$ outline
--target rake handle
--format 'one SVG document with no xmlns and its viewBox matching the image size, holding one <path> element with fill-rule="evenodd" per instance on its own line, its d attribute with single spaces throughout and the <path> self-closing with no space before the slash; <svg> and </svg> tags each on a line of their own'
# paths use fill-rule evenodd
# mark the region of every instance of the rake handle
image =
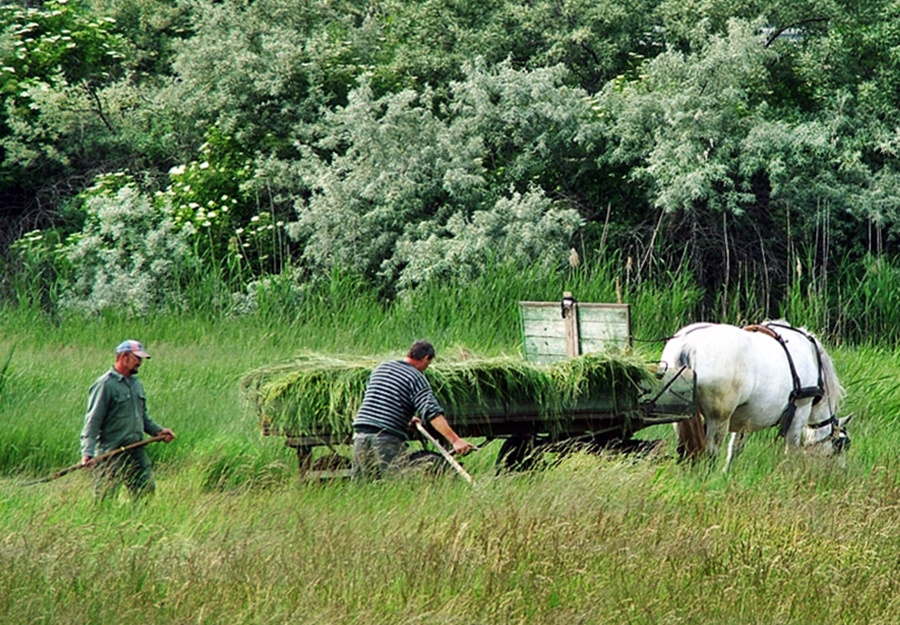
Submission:
<svg viewBox="0 0 900 625">
<path fill-rule="evenodd" d="M 165 440 L 165 436 L 160 433 L 155 436 L 112 450 L 94 458 L 98 463 L 130 450 L 148 445 L 148 444 Z M 64 476 L 74 471 L 81 469 L 86 466 L 80 462 L 58 471 L 46 477 L 38 479 L 28 483 L 29 485 L 49 482 Z"/>
<path fill-rule="evenodd" d="M 415 424 L 419 432 L 424 436 L 437 448 L 440 453 L 455 470 L 470 484 L 474 484 L 474 480 L 472 477 L 452 455 L 443 448 L 436 439 L 436 438 L 429 433 L 420 421 L 416 420 Z"/>
</svg>

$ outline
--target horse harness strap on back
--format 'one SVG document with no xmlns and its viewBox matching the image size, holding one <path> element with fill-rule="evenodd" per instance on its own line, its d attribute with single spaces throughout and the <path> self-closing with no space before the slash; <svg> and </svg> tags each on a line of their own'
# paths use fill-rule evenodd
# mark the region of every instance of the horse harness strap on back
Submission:
<svg viewBox="0 0 900 625">
<path fill-rule="evenodd" d="M 823 376 L 821 355 L 815 340 L 812 336 L 796 328 L 786 325 L 770 323 L 768 324 L 757 324 L 745 326 L 744 330 L 755 332 L 760 332 L 775 339 L 784 350 L 792 376 L 793 389 L 790 394 L 788 406 L 780 422 L 779 436 L 785 437 L 791 426 L 796 409 L 796 400 L 813 397 L 813 404 L 820 402 L 825 393 Z M 817 359 L 818 371 L 818 380 L 816 386 L 803 387 L 787 345 L 787 341 L 777 332 L 773 328 L 777 327 L 788 329 L 795 331 L 806 337 L 813 345 Z"/>
</svg>

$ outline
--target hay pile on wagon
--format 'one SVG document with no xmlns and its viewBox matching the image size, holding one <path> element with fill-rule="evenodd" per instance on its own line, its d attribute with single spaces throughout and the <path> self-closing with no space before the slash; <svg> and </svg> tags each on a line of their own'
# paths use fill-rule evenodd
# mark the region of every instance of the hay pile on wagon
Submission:
<svg viewBox="0 0 900 625">
<path fill-rule="evenodd" d="M 625 404 L 634 397 L 642 381 L 649 378 L 650 373 L 645 363 L 627 353 L 588 355 L 552 364 L 540 365 L 510 357 L 442 359 L 432 364 L 425 372 L 438 400 L 455 426 L 464 427 L 467 419 L 502 418 L 516 411 L 531 412 L 550 422 L 564 422 L 569 414 L 599 400 L 607 404 L 621 401 Z M 360 405 L 371 370 L 383 359 L 371 359 L 304 354 L 289 362 L 252 371 L 242 380 L 242 391 L 253 407 L 265 433 L 298 436 L 351 436 L 352 421 Z"/>
</svg>

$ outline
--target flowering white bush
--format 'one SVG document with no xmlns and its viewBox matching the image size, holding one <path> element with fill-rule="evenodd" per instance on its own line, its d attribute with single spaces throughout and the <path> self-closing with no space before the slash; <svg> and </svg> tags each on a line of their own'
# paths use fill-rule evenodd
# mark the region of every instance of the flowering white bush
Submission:
<svg viewBox="0 0 900 625">
<path fill-rule="evenodd" d="M 177 292 L 175 282 L 178 268 L 186 268 L 194 262 L 184 236 L 174 228 L 171 209 L 166 205 L 159 208 L 131 182 L 114 192 L 101 190 L 86 197 L 85 206 L 87 217 L 83 230 L 67 239 L 62 251 L 73 266 L 70 282 L 64 286 L 60 308 L 90 314 L 109 309 L 145 315 L 167 304 L 167 293 Z"/>
<path fill-rule="evenodd" d="M 245 286 L 243 291 L 232 293 L 231 314 L 238 316 L 261 312 L 265 313 L 268 309 L 278 309 L 283 310 L 294 309 L 301 305 L 306 293 L 305 286 L 302 281 L 302 272 L 296 268 L 288 270 L 276 275 L 268 275 L 252 281 Z"/>
<path fill-rule="evenodd" d="M 434 278 L 470 276 L 489 257 L 526 266 L 549 259 L 562 258 L 581 222 L 574 202 L 555 177 L 544 178 L 548 163 L 568 161 L 579 146 L 581 128 L 589 102 L 584 91 L 565 86 L 565 69 L 560 67 L 532 71 L 516 70 L 509 61 L 489 70 L 483 61 L 464 66 L 465 80 L 452 84 L 450 102 L 442 105 L 433 92 L 407 90 L 378 98 L 365 80 L 349 94 L 347 106 L 328 115 L 324 135 L 314 150 L 306 146 L 302 165 L 310 192 L 297 198 L 298 220 L 289 225 L 288 232 L 304 249 L 304 260 L 319 269 L 344 268 L 402 289 Z"/>
<path fill-rule="evenodd" d="M 523 195 L 516 193 L 511 197 L 498 200 L 492 210 L 476 211 L 469 220 L 459 213 L 451 216 L 446 225 L 428 234 L 423 231 L 431 225 L 422 225 L 398 242 L 396 261 L 403 265 L 397 287 L 406 288 L 436 279 L 465 279 L 474 277 L 478 271 L 492 261 L 511 262 L 522 268 L 541 264 L 551 269 L 565 258 L 566 243 L 581 224 L 581 219 L 576 209 L 558 209 L 540 190 L 533 190 Z"/>
</svg>

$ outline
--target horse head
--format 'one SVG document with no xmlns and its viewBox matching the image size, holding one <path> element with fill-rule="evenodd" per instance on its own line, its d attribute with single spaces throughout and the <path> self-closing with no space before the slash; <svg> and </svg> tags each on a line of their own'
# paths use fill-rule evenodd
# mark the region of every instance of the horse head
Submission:
<svg viewBox="0 0 900 625">
<path fill-rule="evenodd" d="M 854 415 L 850 415 L 846 417 L 840 418 L 833 416 L 822 422 L 807 425 L 803 434 L 802 445 L 819 454 L 825 456 L 837 455 L 849 449 L 852 441 L 846 427 Z"/>
</svg>

